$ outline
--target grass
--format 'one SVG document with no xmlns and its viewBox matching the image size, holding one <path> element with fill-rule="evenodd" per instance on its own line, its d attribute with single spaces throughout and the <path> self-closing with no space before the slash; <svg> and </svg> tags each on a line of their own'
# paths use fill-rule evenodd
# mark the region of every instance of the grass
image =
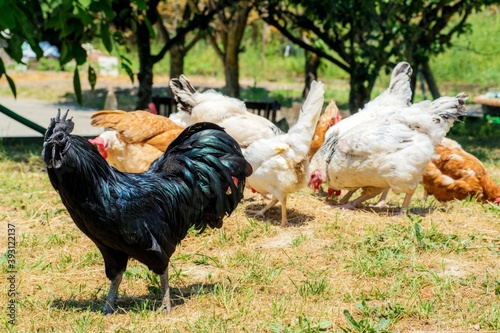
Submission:
<svg viewBox="0 0 500 333">
<path fill-rule="evenodd" d="M 367 208 L 352 212 L 324 208 L 325 199 L 304 188 L 288 199 L 291 228 L 279 228 L 280 207 L 273 208 L 264 221 L 246 215 L 245 210 L 263 206 L 261 197 L 247 192 L 245 200 L 219 230 L 208 230 L 201 235 L 191 232 L 174 253 L 169 270 L 174 307 L 171 316 L 156 312 L 160 304 L 159 278 L 136 261 L 131 260 L 120 289 L 119 313 L 111 316 L 101 314 L 109 283 L 105 276 L 102 259 L 97 249 L 75 226 L 49 182 L 39 156 L 40 146 L 4 146 L 0 150 L 0 221 L 4 234 L 8 224 L 16 226 L 17 325 L 9 325 L 6 311 L 0 313 L 1 326 L 11 332 L 83 332 L 87 331 L 120 332 L 330 332 L 466 331 L 478 326 L 481 331 L 500 331 L 500 232 L 498 226 L 500 211 L 497 206 L 477 203 L 472 199 L 441 205 L 432 200 L 423 203 L 421 188 L 412 203 L 412 215 L 396 218 Z M 496 181 L 500 181 L 500 171 L 495 167 L 500 149 L 485 145 L 487 171 Z M 0 286 L 0 304 L 8 303 L 7 283 Z M 394 195 L 389 198 L 392 205 L 401 205 L 402 198 Z M 3 256 L 0 261 L 4 274 L 9 271 Z"/>
<path fill-rule="evenodd" d="M 77 229 L 49 182 L 40 157 L 41 147 L 0 144 L 0 224 L 6 236 L 8 225 L 16 225 L 16 287 L 17 325 L 9 325 L 6 311 L 0 311 L 0 326 L 10 332 L 255 332 L 287 333 L 329 332 L 486 331 L 500 331 L 500 209 L 496 206 L 478 203 L 471 199 L 441 205 L 432 200 L 423 203 L 421 188 L 413 199 L 411 216 L 394 217 L 368 208 L 353 212 L 324 208 L 325 199 L 304 188 L 288 198 L 290 229 L 279 228 L 280 206 L 273 208 L 264 221 L 247 216 L 246 211 L 264 207 L 261 197 L 247 192 L 245 200 L 219 230 L 207 230 L 202 234 L 190 233 L 174 254 L 169 270 L 174 307 L 170 316 L 157 312 L 160 302 L 159 278 L 137 261 L 130 262 L 120 290 L 119 314 L 104 317 L 101 313 L 109 285 L 104 273 L 102 258 L 94 244 Z M 484 75 L 486 66 L 494 66 L 495 58 L 463 50 L 435 60 L 436 76 L 446 92 L 464 89 L 471 94 L 497 85 L 497 78 Z M 302 63 L 299 55 L 271 68 L 254 72 L 250 66 L 242 71 L 245 83 L 244 98 L 277 98 L 288 106 L 300 97 L 300 67 Z M 488 121 L 467 121 L 455 125 L 450 135 L 483 161 L 493 179 L 500 183 L 500 150 L 495 143 L 500 134 L 500 127 Z M 34 85 L 33 74 L 12 73 L 20 96 L 72 103 L 71 74 L 47 72 L 39 74 Z M 96 91 L 91 92 L 82 77 L 88 106 L 101 107 L 107 86 L 118 87 L 119 108 L 130 111 L 135 87 L 121 78 L 99 77 Z M 188 75 L 200 85 L 220 87 L 220 65 L 216 57 L 200 52 L 197 59 L 189 58 Z M 341 73 L 334 73 L 332 67 L 325 64 L 322 70 L 328 84 L 327 98 L 347 102 L 348 88 Z M 464 42 L 480 40 L 486 28 L 498 29 L 498 18 L 477 14 L 478 28 Z M 157 72 L 155 79 L 156 92 L 161 94 L 168 84 L 168 77 Z M 460 64 L 471 64 L 473 60 L 476 71 L 459 78 Z M 7 282 L 0 285 L 0 304 L 10 301 Z M 6 277 L 10 272 L 4 251 L 0 255 L 0 269 Z M 247 45 L 245 64 L 260 64 Z M 280 56 L 279 44 L 266 55 L 277 63 Z M 402 197 L 393 195 L 388 199 L 391 205 L 401 205 Z M 11 95 L 5 84 L 1 83 L 0 95 Z M 489 42 L 487 52 L 494 52 L 495 44 Z M 381 77 L 379 89 L 385 85 L 387 77 Z M 219 76 L 216 80 L 197 75 Z M 491 24 L 480 24 L 482 19 L 488 19 Z"/>
</svg>

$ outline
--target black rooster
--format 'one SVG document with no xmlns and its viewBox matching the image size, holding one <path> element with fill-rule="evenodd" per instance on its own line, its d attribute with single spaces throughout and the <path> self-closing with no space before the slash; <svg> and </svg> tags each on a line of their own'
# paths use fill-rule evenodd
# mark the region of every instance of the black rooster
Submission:
<svg viewBox="0 0 500 333">
<path fill-rule="evenodd" d="M 105 314 L 114 312 L 118 288 L 130 257 L 137 259 L 155 273 L 161 275 L 162 299 L 162 309 L 170 312 L 171 307 L 168 280 L 168 262 L 176 247 L 186 235 L 191 227 L 201 232 L 208 226 L 220 229 L 224 217 L 231 214 L 243 197 L 246 176 L 251 174 L 252 168 L 243 157 L 237 143 L 219 126 L 209 123 L 197 123 L 185 129 L 170 145 L 164 154 L 152 164 L 149 170 L 141 174 L 122 173 L 111 167 L 87 139 L 71 134 L 74 124 L 71 119 L 66 119 L 69 110 L 61 119 L 59 110 L 56 118 L 52 118 L 46 133 L 42 155 L 47 167 L 47 171 L 51 182 L 78 228 L 82 231 L 97 245 L 104 259 L 106 276 L 112 281 L 104 310 Z"/>
</svg>

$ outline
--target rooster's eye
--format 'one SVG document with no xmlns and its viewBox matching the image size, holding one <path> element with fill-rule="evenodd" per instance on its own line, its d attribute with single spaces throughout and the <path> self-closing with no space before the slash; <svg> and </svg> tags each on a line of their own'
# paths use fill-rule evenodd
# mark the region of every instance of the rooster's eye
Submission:
<svg viewBox="0 0 500 333">
<path fill-rule="evenodd" d="M 55 138 L 55 139 L 59 141 L 63 140 L 64 136 L 64 134 L 62 133 L 58 133 Z"/>
</svg>

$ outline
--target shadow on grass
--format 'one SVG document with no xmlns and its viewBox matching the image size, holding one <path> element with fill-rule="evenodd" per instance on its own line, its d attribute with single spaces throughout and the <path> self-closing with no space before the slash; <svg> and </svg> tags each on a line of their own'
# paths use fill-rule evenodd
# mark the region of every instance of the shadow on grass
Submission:
<svg viewBox="0 0 500 333">
<path fill-rule="evenodd" d="M 267 205 L 267 201 L 262 204 L 262 200 L 261 203 L 254 203 L 248 204 L 245 208 L 245 212 L 248 217 L 254 218 L 258 220 L 269 221 L 271 224 L 279 226 L 281 223 L 282 218 L 281 213 L 281 204 L 277 203 L 275 206 L 268 210 L 265 214 L 264 219 L 258 216 L 255 216 L 254 212 L 261 210 Z M 315 219 L 315 216 L 309 214 L 305 214 L 297 210 L 292 208 L 287 208 L 287 217 L 289 226 L 300 226 L 306 223 Z"/>
<path fill-rule="evenodd" d="M 149 288 L 150 293 L 146 295 L 119 297 L 116 302 L 117 309 L 116 314 L 122 314 L 130 312 L 137 313 L 145 311 L 158 311 L 161 307 L 161 293 L 160 288 L 151 286 Z M 66 300 L 58 299 L 52 301 L 51 306 L 56 309 L 64 311 L 73 310 L 95 312 L 102 312 L 105 304 L 105 298 L 100 299 L 94 298 L 87 300 L 77 300 L 70 298 Z M 216 284 L 193 284 L 185 288 L 170 288 L 172 305 L 172 311 L 178 306 L 182 305 L 188 300 L 197 295 L 212 294 Z"/>
</svg>

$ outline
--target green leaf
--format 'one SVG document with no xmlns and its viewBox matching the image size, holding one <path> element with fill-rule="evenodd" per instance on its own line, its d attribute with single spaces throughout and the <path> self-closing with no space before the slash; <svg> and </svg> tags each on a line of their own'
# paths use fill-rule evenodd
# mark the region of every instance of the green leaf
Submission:
<svg viewBox="0 0 500 333">
<path fill-rule="evenodd" d="M 330 321 L 323 321 L 318 324 L 319 329 L 324 330 L 325 330 L 331 326 L 332 326 L 333 323 Z"/>
<path fill-rule="evenodd" d="M 137 6 L 138 9 L 141 10 L 147 10 L 148 5 L 147 4 L 145 0 L 136 0 L 134 1 Z"/>
<path fill-rule="evenodd" d="M 1 26 L 2 30 L 7 28 L 10 29 L 16 28 L 16 15 L 13 15 L 13 10 L 18 8 L 14 7 L 12 3 L 10 4 L 9 5 L 7 1 L 1 5 L 0 8 L 2 9 L 0 12 L 0 22 L 2 22 Z"/>
<path fill-rule="evenodd" d="M 6 74 L 5 75 L 9 84 L 11 90 L 15 98 L 17 97 L 17 93 L 14 81 Z"/>
<path fill-rule="evenodd" d="M 78 66 L 76 66 L 75 69 L 73 79 L 73 83 L 74 89 L 78 104 L 81 105 L 82 105 L 82 95 L 81 84 L 79 75 Z"/>
<path fill-rule="evenodd" d="M 8 41 L 8 46 L 5 50 L 9 56 L 13 58 L 17 62 L 21 62 L 23 56 L 22 51 L 22 45 L 24 41 L 22 37 L 17 35 L 13 35 Z"/>
<path fill-rule="evenodd" d="M 122 62 L 121 65 L 122 68 L 126 71 L 128 75 L 131 80 L 132 83 L 134 83 L 134 74 L 132 70 L 129 65 L 126 64 Z"/>
<path fill-rule="evenodd" d="M 391 321 L 390 319 L 384 318 L 380 320 L 379 329 L 382 330 L 386 330 L 389 325 L 390 325 Z"/>
<path fill-rule="evenodd" d="M 90 65 L 88 67 L 88 80 L 92 90 L 94 90 L 97 78 L 96 72 L 94 68 Z"/>
<path fill-rule="evenodd" d="M 5 67 L 3 61 L 1 57 L 0 59 L 0 79 L 6 72 Z"/>
<path fill-rule="evenodd" d="M 78 16 L 79 18 L 85 26 L 88 26 L 92 24 L 92 18 L 82 7 L 82 5 L 77 2 L 75 4 L 78 12 Z"/>
<path fill-rule="evenodd" d="M 360 324 L 355 320 L 348 310 L 344 310 L 343 314 L 350 325 L 354 327 L 359 329 L 360 328 Z"/>
<path fill-rule="evenodd" d="M 77 65 L 81 65 L 85 63 L 87 59 L 87 53 L 80 43 L 73 43 L 72 48 L 73 52 L 73 56 L 75 59 L 77 63 Z"/>
<path fill-rule="evenodd" d="M 144 17 L 144 22 L 148 28 L 149 32 L 150 32 L 151 38 L 153 38 L 154 39 L 156 35 L 155 29 L 153 27 L 150 21 L 147 17 Z"/>
<path fill-rule="evenodd" d="M 271 323 L 270 322 L 269 327 L 273 332 L 277 333 L 281 333 L 283 331 L 282 326 L 275 323 Z"/>
<path fill-rule="evenodd" d="M 64 40 L 63 41 L 61 46 L 60 57 L 59 63 L 60 61 L 61 66 L 69 62 L 72 58 L 72 46 L 68 41 Z"/>
<path fill-rule="evenodd" d="M 102 41 L 105 47 L 108 52 L 111 52 L 113 48 L 112 44 L 111 37 L 109 30 L 109 26 L 108 23 L 103 21 L 100 25 L 100 32 Z"/>
<path fill-rule="evenodd" d="M 121 61 L 126 63 L 126 64 L 130 65 L 132 64 L 131 60 L 124 55 L 120 55 L 120 57 Z"/>
</svg>

